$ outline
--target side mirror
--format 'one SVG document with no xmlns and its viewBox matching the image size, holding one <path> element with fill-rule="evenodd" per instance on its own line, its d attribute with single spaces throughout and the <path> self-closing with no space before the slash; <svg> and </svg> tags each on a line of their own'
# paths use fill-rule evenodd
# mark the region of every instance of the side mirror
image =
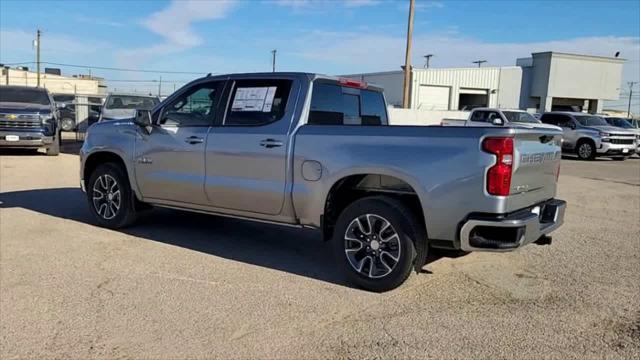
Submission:
<svg viewBox="0 0 640 360">
<path fill-rule="evenodd" d="M 139 110 L 141 109 L 137 110 L 134 119 L 134 123 L 139 126 L 146 129 L 148 133 L 150 133 L 152 128 L 152 124 L 151 113 L 149 110 Z"/>
<path fill-rule="evenodd" d="M 500 126 L 504 125 L 504 121 L 500 118 L 493 118 L 492 121 L 491 121 L 493 125 Z"/>
</svg>

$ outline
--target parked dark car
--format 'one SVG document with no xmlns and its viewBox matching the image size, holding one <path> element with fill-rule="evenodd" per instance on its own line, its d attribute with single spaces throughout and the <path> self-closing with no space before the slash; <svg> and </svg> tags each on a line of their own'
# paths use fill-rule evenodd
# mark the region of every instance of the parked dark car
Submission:
<svg viewBox="0 0 640 360">
<path fill-rule="evenodd" d="M 76 110 L 76 106 L 88 106 L 88 110 L 87 127 L 96 122 L 97 122 L 100 116 L 102 98 L 90 97 L 88 99 L 90 105 L 76 104 L 76 99 L 74 95 L 58 94 L 54 94 L 53 97 L 57 104 L 64 103 L 65 107 L 60 110 L 60 124 L 62 131 L 73 131 L 77 129 L 79 124 L 77 120 Z"/>
<path fill-rule="evenodd" d="M 0 148 L 29 148 L 34 149 L 45 148 L 47 155 L 57 156 L 59 154 L 60 142 L 59 114 L 52 97 L 46 89 L 21 86 L 0 86 Z"/>
</svg>

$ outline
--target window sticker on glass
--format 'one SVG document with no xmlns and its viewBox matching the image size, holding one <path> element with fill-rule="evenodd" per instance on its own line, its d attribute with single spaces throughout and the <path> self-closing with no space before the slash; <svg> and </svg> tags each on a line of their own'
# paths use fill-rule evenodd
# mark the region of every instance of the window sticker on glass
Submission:
<svg viewBox="0 0 640 360">
<path fill-rule="evenodd" d="M 276 90 L 277 87 L 238 87 L 235 96 L 232 106 L 232 111 L 260 112 L 270 112 L 273 102 Z"/>
</svg>

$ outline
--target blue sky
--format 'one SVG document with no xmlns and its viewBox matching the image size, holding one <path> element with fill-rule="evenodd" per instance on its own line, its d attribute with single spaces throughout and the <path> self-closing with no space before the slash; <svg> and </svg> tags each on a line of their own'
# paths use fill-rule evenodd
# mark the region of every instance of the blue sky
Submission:
<svg viewBox="0 0 640 360">
<path fill-rule="evenodd" d="M 360 0 L 192 1 L 61 1 L 21 1 L 1 0 L 0 5 L 0 63 L 33 62 L 34 56 L 31 41 L 38 27 L 43 31 L 42 61 L 82 65 L 215 73 L 270 70 L 270 49 L 278 49 L 278 70 L 305 71 L 333 74 L 395 70 L 403 63 L 408 1 Z M 489 60 L 488 65 L 514 65 L 516 58 L 529 56 L 531 52 L 550 50 L 610 56 L 619 50 L 628 61 L 624 74 L 625 81 L 640 81 L 640 1 L 417 1 L 414 33 L 414 66 L 422 66 L 422 55 L 433 52 L 432 67 L 463 67 L 480 58 Z M 161 74 L 123 72 L 93 69 L 92 73 L 112 80 L 110 87 L 149 89 L 158 86 L 148 82 L 125 82 L 121 80 L 154 80 Z M 197 76 L 193 74 L 162 74 L 167 90 Z M 88 69 L 62 68 L 66 73 L 87 73 Z"/>
</svg>

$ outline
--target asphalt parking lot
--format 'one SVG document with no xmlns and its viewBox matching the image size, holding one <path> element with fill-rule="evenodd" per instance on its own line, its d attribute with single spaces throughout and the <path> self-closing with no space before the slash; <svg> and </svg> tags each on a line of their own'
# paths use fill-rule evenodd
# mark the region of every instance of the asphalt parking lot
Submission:
<svg viewBox="0 0 640 360">
<path fill-rule="evenodd" d="M 23 152 L 2 152 L 0 164 L 0 358 L 158 358 L 455 358 L 640 358 L 640 160 L 584 162 L 566 158 L 562 165 L 558 196 L 569 202 L 565 225 L 555 233 L 552 246 L 530 246 L 512 253 L 433 254 L 423 274 L 413 275 L 400 289 L 377 295 L 349 287 L 335 270 L 329 248 L 314 233 L 170 210 L 151 210 L 136 227 L 117 232 L 92 226 L 85 198 L 78 186 L 78 158 L 70 151 L 54 158 Z"/>
</svg>

